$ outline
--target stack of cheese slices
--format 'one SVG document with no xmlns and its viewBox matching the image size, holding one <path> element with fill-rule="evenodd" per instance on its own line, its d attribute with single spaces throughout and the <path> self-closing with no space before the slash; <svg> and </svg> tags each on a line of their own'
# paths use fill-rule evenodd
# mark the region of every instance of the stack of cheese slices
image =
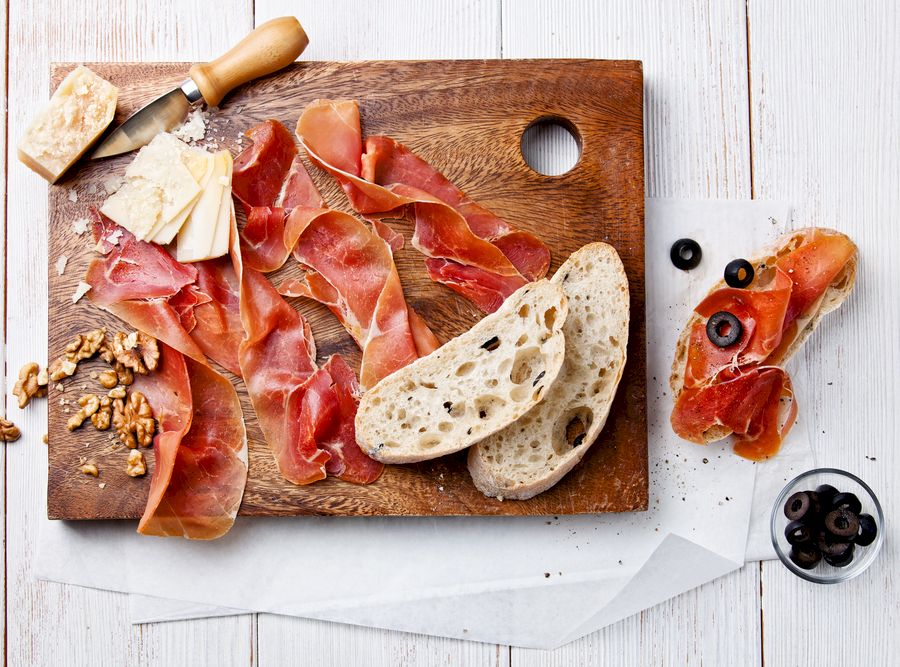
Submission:
<svg viewBox="0 0 900 667">
<path fill-rule="evenodd" d="M 101 209 L 102 213 L 132 233 L 137 239 L 164 245 L 176 240 L 175 256 L 179 262 L 201 261 L 221 256 L 228 252 L 230 228 L 233 206 L 231 194 L 232 158 L 227 149 L 212 153 L 197 147 L 190 146 L 171 134 L 162 132 L 140 151 L 126 170 L 124 184 L 107 199 Z"/>
</svg>

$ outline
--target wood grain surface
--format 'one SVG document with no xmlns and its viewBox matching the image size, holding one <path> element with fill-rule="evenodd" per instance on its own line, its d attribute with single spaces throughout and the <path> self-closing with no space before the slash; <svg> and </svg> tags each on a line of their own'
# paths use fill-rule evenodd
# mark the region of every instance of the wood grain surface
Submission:
<svg viewBox="0 0 900 667">
<path fill-rule="evenodd" d="M 349 63 L 305 63 L 237 90 L 211 118 L 207 139 L 236 153 L 239 133 L 267 118 L 276 118 L 292 129 L 303 106 L 316 97 L 360 99 L 364 133 L 393 135 L 442 171 L 469 194 L 517 227 L 535 232 L 550 245 L 553 271 L 569 254 L 589 241 L 606 240 L 621 253 L 630 282 L 632 317 L 628 364 L 607 426 L 583 462 L 555 488 L 527 502 L 504 502 L 483 497 L 470 482 L 462 454 L 411 466 L 389 466 L 377 483 L 360 487 L 331 478 L 300 488 L 280 478 L 240 381 L 234 378 L 243 402 L 250 443 L 250 475 L 240 513 L 248 515 L 535 515 L 641 510 L 647 506 L 643 236 L 643 80 L 640 62 L 628 61 L 562 60 L 480 61 L 384 61 Z M 123 470 L 127 451 L 107 434 L 88 427 L 69 433 L 64 425 L 74 407 L 62 403 L 100 387 L 88 374 L 104 366 L 97 360 L 81 365 L 77 375 L 64 382 L 64 391 L 52 390 L 49 406 L 49 517 L 67 519 L 136 518 L 142 513 L 150 478 L 130 479 Z M 93 255 L 89 235 L 76 236 L 71 223 L 104 199 L 103 181 L 122 172 L 132 155 L 83 165 L 69 179 L 50 189 L 49 254 L 49 359 L 56 358 L 73 335 L 101 325 L 112 331 L 128 328 L 94 306 L 87 297 L 74 305 L 70 297 Z M 408 244 L 395 258 L 409 300 L 444 341 L 468 329 L 481 316 L 467 301 L 427 279 L 421 255 Z M 522 134 L 532 122 L 547 118 L 559 119 L 575 131 L 582 154 L 572 171 L 553 177 L 535 173 L 524 161 L 520 146 Z M 88 64 L 120 88 L 119 117 L 185 79 L 188 63 L 124 64 Z M 300 299 L 294 303 L 310 321 L 321 359 L 339 351 L 358 367 L 359 352 L 333 316 L 323 307 Z M 331 207 L 350 210 L 333 180 L 317 169 L 309 168 Z M 104 486 L 77 471 L 81 456 L 97 463 Z M 58 64 L 52 69 L 53 86 L 74 64 Z M 291 262 L 272 279 L 276 283 L 300 270 Z M 56 273 L 58 256 L 69 258 L 64 275 Z M 396 223 L 408 240 L 412 227 Z"/>
</svg>

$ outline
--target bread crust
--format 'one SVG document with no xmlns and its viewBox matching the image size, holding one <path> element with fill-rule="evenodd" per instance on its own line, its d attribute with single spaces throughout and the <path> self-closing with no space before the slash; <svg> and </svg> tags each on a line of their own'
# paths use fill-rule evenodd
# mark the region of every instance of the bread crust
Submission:
<svg viewBox="0 0 900 667">
<path fill-rule="evenodd" d="M 823 316 L 838 308 L 849 295 L 855 285 L 858 251 L 855 244 L 845 234 L 829 228 L 807 227 L 784 234 L 767 246 L 760 254 L 749 260 L 752 265 L 757 266 L 764 264 L 771 265 L 774 261 L 801 246 L 807 235 L 817 231 L 843 237 L 854 246 L 855 252 L 842 271 L 828 287 L 819 301 L 813 314 L 805 314 L 800 320 L 807 319 L 806 323 L 793 342 L 778 354 L 767 359 L 766 364 L 772 366 L 783 366 L 802 346 L 819 324 Z M 670 385 L 676 402 L 684 386 L 684 378 L 687 362 L 690 333 L 696 323 L 705 321 L 697 312 L 693 312 L 681 333 L 677 342 L 670 378 Z M 706 444 L 724 439 L 733 433 L 729 428 L 719 425 L 715 425 L 703 433 L 702 438 L 691 441 Z M 728 286 L 722 278 L 709 290 L 708 294 Z"/>
</svg>

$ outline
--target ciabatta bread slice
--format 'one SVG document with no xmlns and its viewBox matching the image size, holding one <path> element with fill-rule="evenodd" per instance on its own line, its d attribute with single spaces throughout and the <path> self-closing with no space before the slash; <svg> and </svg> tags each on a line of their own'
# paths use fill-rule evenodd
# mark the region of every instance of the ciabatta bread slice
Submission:
<svg viewBox="0 0 900 667">
<path fill-rule="evenodd" d="M 802 346 L 818 325 L 823 316 L 839 307 L 851 292 L 855 284 L 858 254 L 854 254 L 852 258 L 824 292 L 820 300 L 801 316 L 798 322 L 798 334 L 792 343 L 776 354 L 771 355 L 765 363 L 770 366 L 783 366 Z M 771 268 L 778 259 L 801 246 L 807 237 L 816 228 L 804 228 L 783 235 L 765 249 L 757 256 L 748 260 L 754 267 L 766 266 Z M 670 385 L 676 401 L 683 388 L 689 348 L 689 342 L 691 331 L 695 324 L 705 319 L 693 311 L 678 340 L 670 378 Z M 709 443 L 721 440 L 733 433 L 725 426 L 715 425 L 703 433 L 703 442 Z M 711 288 L 710 293 L 727 286 L 723 279 Z M 820 231 L 830 234 L 845 236 L 839 232 L 821 227 Z"/>
<path fill-rule="evenodd" d="M 440 457 L 466 448 L 518 419 L 536 404 L 556 378 L 565 357 L 564 325 L 568 311 L 566 298 L 560 286 L 547 280 L 541 280 L 524 286 L 508 297 L 497 311 L 485 317 L 470 330 L 433 352 L 385 378 L 362 396 L 356 418 L 356 434 L 359 445 L 370 457 L 385 463 L 411 463 Z"/>
<path fill-rule="evenodd" d="M 469 450 L 468 467 L 476 487 L 486 495 L 503 499 L 525 500 L 545 491 L 554 485 L 582 459 L 604 426 L 625 365 L 630 312 L 628 282 L 622 263 L 615 249 L 604 243 L 593 243 L 585 246 L 572 255 L 553 276 L 552 282 L 560 285 L 568 298 L 569 312 L 563 330 L 566 341 L 565 361 L 556 381 L 545 394 L 541 402 L 516 422 L 479 442 Z"/>
</svg>

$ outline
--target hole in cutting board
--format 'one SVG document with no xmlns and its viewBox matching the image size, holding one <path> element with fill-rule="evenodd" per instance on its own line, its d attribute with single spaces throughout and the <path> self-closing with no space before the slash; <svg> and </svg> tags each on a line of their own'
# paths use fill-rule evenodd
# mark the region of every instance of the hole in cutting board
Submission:
<svg viewBox="0 0 900 667">
<path fill-rule="evenodd" d="M 522 154 L 529 167 L 540 174 L 550 176 L 562 175 L 571 170 L 577 163 L 581 156 L 582 144 L 580 136 L 575 126 L 564 118 L 554 117 L 545 117 L 532 122 L 523 133 L 520 146 Z"/>
</svg>

